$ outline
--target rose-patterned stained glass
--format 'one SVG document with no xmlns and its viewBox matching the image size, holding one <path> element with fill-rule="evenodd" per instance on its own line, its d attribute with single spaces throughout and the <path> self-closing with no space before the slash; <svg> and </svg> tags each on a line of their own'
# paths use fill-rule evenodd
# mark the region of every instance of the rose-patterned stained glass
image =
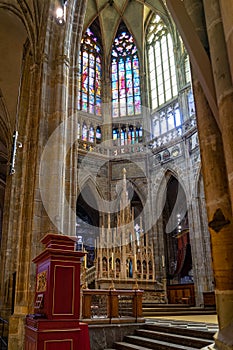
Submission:
<svg viewBox="0 0 233 350">
<path fill-rule="evenodd" d="M 124 27 L 124 31 L 119 31 L 114 41 L 112 49 L 112 62 L 111 66 L 112 88 L 112 117 L 131 116 L 136 115 L 141 113 L 141 96 L 140 89 L 139 66 L 139 61 L 137 53 L 137 49 L 132 35 Z"/>
<path fill-rule="evenodd" d="M 81 47 L 79 61 L 79 75 L 78 86 L 79 90 L 78 97 L 78 109 L 93 114 L 100 116 L 101 114 L 101 48 L 97 39 L 89 27 L 81 40 Z"/>
</svg>

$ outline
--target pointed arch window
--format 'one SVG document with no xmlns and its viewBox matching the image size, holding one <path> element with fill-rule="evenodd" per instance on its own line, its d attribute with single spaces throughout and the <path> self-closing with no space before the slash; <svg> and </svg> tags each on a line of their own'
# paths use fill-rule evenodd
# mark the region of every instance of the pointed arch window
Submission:
<svg viewBox="0 0 233 350">
<path fill-rule="evenodd" d="M 150 86 L 151 106 L 153 110 L 170 100 L 177 95 L 177 81 L 176 74 L 175 61 L 173 49 L 173 44 L 171 35 L 159 15 L 157 14 L 153 16 L 148 28 L 146 39 L 147 45 L 147 52 L 149 75 Z"/>
<path fill-rule="evenodd" d="M 83 37 L 81 43 L 79 62 L 78 100 L 78 109 L 93 114 L 100 116 L 101 114 L 101 53 L 101 47 L 96 36 L 93 33 L 89 27 Z"/>
<path fill-rule="evenodd" d="M 114 117 L 131 116 L 136 115 L 141 113 L 141 98 L 140 87 L 139 64 L 137 49 L 133 36 L 128 31 L 126 27 L 122 24 L 117 34 L 112 47 L 111 75 L 112 87 L 112 116 Z"/>
</svg>

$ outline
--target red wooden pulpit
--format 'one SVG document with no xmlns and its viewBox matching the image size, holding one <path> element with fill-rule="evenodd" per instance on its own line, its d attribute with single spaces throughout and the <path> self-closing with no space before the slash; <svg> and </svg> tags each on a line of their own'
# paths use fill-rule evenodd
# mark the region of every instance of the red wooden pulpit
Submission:
<svg viewBox="0 0 233 350">
<path fill-rule="evenodd" d="M 41 241 L 45 246 L 45 250 L 32 261 L 36 264 L 36 286 L 34 314 L 26 316 L 25 335 L 25 350 L 90 350 L 90 344 L 88 330 L 88 325 L 79 321 L 80 313 L 80 259 L 85 255 L 81 252 L 75 251 L 75 247 L 76 237 L 72 237 L 58 234 L 47 234 Z"/>
</svg>

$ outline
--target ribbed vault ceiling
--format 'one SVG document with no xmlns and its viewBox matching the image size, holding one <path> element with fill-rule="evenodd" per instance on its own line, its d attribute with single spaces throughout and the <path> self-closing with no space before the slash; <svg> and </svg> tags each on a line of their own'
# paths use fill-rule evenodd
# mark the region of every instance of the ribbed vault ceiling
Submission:
<svg viewBox="0 0 233 350">
<path fill-rule="evenodd" d="M 114 40 L 119 24 L 122 20 L 126 24 L 129 30 L 134 36 L 139 51 L 142 55 L 143 43 L 143 38 L 145 23 L 151 11 L 156 12 L 163 17 L 167 17 L 167 10 L 162 0 L 147 0 L 145 1 L 139 0 L 88 0 L 87 8 L 84 26 L 84 31 L 97 17 L 99 21 L 102 41 L 102 44 L 107 55 L 110 53 L 113 40 Z"/>
</svg>

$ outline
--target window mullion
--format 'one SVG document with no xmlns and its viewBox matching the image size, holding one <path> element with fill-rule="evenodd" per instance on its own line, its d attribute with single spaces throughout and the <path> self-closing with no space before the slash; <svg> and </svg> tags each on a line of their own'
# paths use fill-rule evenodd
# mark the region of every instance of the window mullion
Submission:
<svg viewBox="0 0 233 350">
<path fill-rule="evenodd" d="M 154 62 L 154 71 L 155 83 L 156 87 L 157 101 L 157 107 L 159 103 L 159 96 L 158 83 L 157 68 L 157 63 L 155 49 L 155 41 L 153 46 Z"/>
<path fill-rule="evenodd" d="M 172 98 L 174 95 L 173 87 L 172 78 L 171 67 L 170 56 L 170 52 L 168 42 L 168 35 L 166 35 L 166 42 L 168 57 L 168 61 L 169 73 L 169 77 L 171 92 Z"/>
<path fill-rule="evenodd" d="M 82 111 L 83 107 L 83 103 L 82 88 L 82 83 L 83 67 L 83 45 L 81 48 L 81 71 L 78 73 L 82 75 L 80 76 L 79 81 L 79 90 L 80 104 L 80 108 Z"/>
<path fill-rule="evenodd" d="M 131 64 L 132 80 L 132 87 L 133 103 L 133 108 L 134 114 L 136 113 L 135 106 L 135 93 L 134 78 L 135 78 L 134 71 L 132 66 L 133 62 L 133 57 L 131 57 Z"/>
<path fill-rule="evenodd" d="M 87 95 L 87 105 L 88 109 L 87 107 L 88 112 L 90 111 L 89 104 L 90 99 L 89 96 L 90 79 L 90 53 L 88 49 L 88 74 L 87 79 L 88 77 L 88 81 L 87 88 L 88 86 Z"/>
<path fill-rule="evenodd" d="M 117 77 L 118 85 L 117 83 L 118 97 L 118 117 L 121 116 L 121 112 L 120 109 L 121 105 L 120 98 L 120 87 L 119 80 L 120 82 L 119 75 L 119 56 L 117 60 L 116 59 L 117 69 Z"/>
<path fill-rule="evenodd" d="M 162 40 L 161 42 L 162 37 L 161 37 L 159 42 L 160 44 L 160 50 L 161 66 L 162 77 L 162 81 L 163 87 L 162 85 L 163 91 L 163 93 L 165 98 L 164 99 L 164 103 L 166 100 L 165 83 L 164 78 L 164 72 L 163 57 L 163 53 L 162 44 Z"/>
<path fill-rule="evenodd" d="M 126 59 L 124 59 L 124 77 L 125 81 L 124 88 L 125 92 L 124 90 L 125 98 L 126 110 L 126 114 L 128 117 L 128 97 L 126 92 L 127 92 L 126 86 L 127 82 L 126 73 Z"/>
<path fill-rule="evenodd" d="M 97 61 L 96 63 L 97 59 L 96 54 L 97 53 L 93 54 L 95 62 L 94 60 L 94 87 L 93 85 L 94 91 L 94 108 L 96 105 L 96 94 L 97 96 L 96 85 L 97 85 L 96 82 L 97 74 L 97 70 L 96 65 L 97 67 Z"/>
</svg>

